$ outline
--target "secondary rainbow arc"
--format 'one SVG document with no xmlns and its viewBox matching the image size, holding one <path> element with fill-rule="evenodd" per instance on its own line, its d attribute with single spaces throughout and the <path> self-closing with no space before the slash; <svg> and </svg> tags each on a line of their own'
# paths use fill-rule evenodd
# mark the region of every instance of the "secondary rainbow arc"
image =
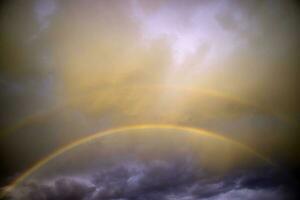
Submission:
<svg viewBox="0 0 300 200">
<path fill-rule="evenodd" d="M 212 97 L 229 101 L 255 109 L 268 113 L 281 121 L 286 122 L 289 124 L 296 124 L 293 120 L 285 116 L 279 114 L 270 110 L 265 109 L 258 106 L 252 103 L 236 97 L 216 90 L 208 89 L 199 89 L 194 87 L 190 87 L 173 85 L 164 85 L 155 84 L 148 86 L 127 86 L 123 88 L 126 89 L 168 89 L 185 91 L 189 92 L 196 93 L 206 96 Z M 40 122 L 47 119 L 50 116 L 54 115 L 61 110 L 69 105 L 79 103 L 81 98 L 85 96 L 85 94 L 75 102 L 70 101 L 57 105 L 53 108 L 49 110 L 45 111 L 41 111 L 33 114 L 24 118 L 10 126 L 5 128 L 0 131 L 0 138 L 15 132 L 19 130 L 32 124 Z M 97 88 L 92 89 L 97 91 Z M 95 91 L 90 91 L 93 92 Z"/>
</svg>

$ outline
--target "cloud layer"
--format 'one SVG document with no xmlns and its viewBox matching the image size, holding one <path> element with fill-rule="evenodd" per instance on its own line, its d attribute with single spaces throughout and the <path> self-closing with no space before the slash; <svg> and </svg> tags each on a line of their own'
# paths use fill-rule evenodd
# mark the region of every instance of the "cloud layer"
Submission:
<svg viewBox="0 0 300 200">
<path fill-rule="evenodd" d="M 190 159 L 181 159 L 171 160 L 154 160 L 146 162 L 142 162 L 137 160 L 128 160 L 117 165 L 104 168 L 95 173 L 84 175 L 63 176 L 55 178 L 51 180 L 35 181 L 28 182 L 17 188 L 11 195 L 11 200 L 98 200 L 159 200 L 223 200 L 251 200 L 281 200 L 292 199 L 290 182 L 282 176 L 282 174 L 270 169 L 244 170 L 225 175 L 214 175 L 204 171 Z"/>
</svg>

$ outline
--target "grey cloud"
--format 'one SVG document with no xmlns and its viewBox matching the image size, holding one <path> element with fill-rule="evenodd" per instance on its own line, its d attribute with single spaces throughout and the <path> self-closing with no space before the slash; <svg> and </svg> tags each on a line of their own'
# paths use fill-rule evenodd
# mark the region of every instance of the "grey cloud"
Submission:
<svg viewBox="0 0 300 200">
<path fill-rule="evenodd" d="M 238 190 L 232 190 L 228 192 L 224 193 L 212 198 L 208 198 L 207 200 L 242 200 L 240 199 L 247 200 L 275 200 L 273 199 L 280 200 L 284 200 L 285 198 L 281 193 L 277 191 L 267 190 L 257 190 L 245 189 L 242 189 Z"/>
<path fill-rule="evenodd" d="M 51 22 L 51 18 L 55 13 L 57 9 L 58 6 L 56 0 L 40 0 L 36 2 L 35 9 L 36 18 L 39 25 L 39 31 L 35 34 L 33 35 L 31 39 L 36 39 L 44 30 L 48 28 Z"/>
<path fill-rule="evenodd" d="M 95 189 L 95 187 L 90 186 L 83 182 L 70 178 L 60 178 L 56 180 L 49 184 L 38 184 L 37 182 L 33 182 L 25 184 L 21 190 L 20 190 L 10 198 L 15 199 L 48 200 L 60 199 L 65 200 L 71 199 L 74 200 L 79 200 L 89 197 Z"/>
<path fill-rule="evenodd" d="M 193 200 L 201 199 L 206 200 L 223 200 L 228 199 L 232 200 L 245 199 L 253 199 L 260 200 L 264 199 L 281 200 L 289 198 L 286 194 L 291 193 L 284 188 L 289 187 L 283 179 L 274 178 L 281 181 L 273 181 L 274 177 L 281 177 L 273 171 L 269 169 L 257 170 L 252 171 L 244 170 L 234 174 L 223 176 L 207 175 L 210 173 L 204 172 L 189 159 L 183 161 L 179 160 L 172 161 L 158 160 L 146 162 L 134 161 L 127 161 L 119 165 L 108 168 L 104 168 L 89 176 L 59 177 L 55 179 L 42 182 L 36 181 L 22 185 L 10 195 L 12 200 L 24 199 L 43 200 L 61 199 L 66 200 L 72 199 L 97 200 L 107 199 L 130 200 L 178 200 L 176 199 Z M 274 184 L 267 184 L 272 182 Z"/>
<path fill-rule="evenodd" d="M 218 13 L 220 14 L 216 15 L 216 19 L 219 23 L 222 28 L 226 30 L 234 30 L 238 27 L 238 23 L 237 20 L 232 13 L 226 12 L 228 13 Z"/>
</svg>

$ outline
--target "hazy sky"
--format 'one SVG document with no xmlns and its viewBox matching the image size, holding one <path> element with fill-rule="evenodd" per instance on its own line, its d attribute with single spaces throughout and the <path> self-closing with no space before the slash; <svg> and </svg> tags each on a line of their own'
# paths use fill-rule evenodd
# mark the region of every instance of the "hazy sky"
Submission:
<svg viewBox="0 0 300 200">
<path fill-rule="evenodd" d="M 172 124 L 195 127 L 213 131 L 247 145 L 256 151 L 265 155 L 285 170 L 298 175 L 299 159 L 299 111 L 300 46 L 299 5 L 294 1 L 267 0 L 261 1 L 218 0 L 150 0 L 107 1 L 89 0 L 60 1 L 56 0 L 31 0 L 27 1 L 7 1 L 1 4 L 0 13 L 1 34 L 0 83 L 1 107 L 0 117 L 1 175 L 2 185 L 5 185 L 34 163 L 64 145 L 102 130 L 137 124 Z M 245 155 L 234 147 L 217 148 L 215 143 L 204 140 L 202 154 L 225 158 L 211 164 L 223 168 L 240 163 L 240 156 Z M 205 199 L 238 199 L 241 191 L 249 193 L 249 199 L 273 199 L 273 195 L 280 197 L 281 192 L 269 194 L 269 190 L 262 186 L 261 194 L 252 194 L 251 188 L 247 186 L 239 188 L 234 184 L 230 183 L 216 194 Z M 135 157 L 135 165 L 158 171 L 162 169 L 149 166 Z M 191 200 L 199 198 L 203 193 L 191 192 L 181 199 Z M 76 159 L 84 159 L 85 155 L 97 154 L 98 150 L 83 150 Z M 161 158 L 164 162 L 178 170 L 169 159 Z M 79 161 L 64 172 L 76 170 Z M 160 199 L 177 199 L 167 195 L 161 194 Z M 113 146 L 126 145 L 120 142 L 110 144 Z M 190 184 L 200 184 L 195 177 Z M 225 180 L 214 179 L 216 185 Z M 154 133 L 158 141 L 160 131 Z M 131 196 L 124 193 L 124 200 Z M 243 174 L 257 173 L 252 170 Z M 79 167 L 88 171 L 88 166 Z M 180 146 L 181 140 L 174 142 Z M 113 148 L 113 157 L 117 154 Z M 114 168 L 109 173 L 115 174 Z M 229 174 L 229 179 L 236 180 Z M 166 146 L 168 142 L 158 145 Z M 180 191 L 186 192 L 183 186 Z M 139 188 L 137 193 L 144 190 Z"/>
</svg>

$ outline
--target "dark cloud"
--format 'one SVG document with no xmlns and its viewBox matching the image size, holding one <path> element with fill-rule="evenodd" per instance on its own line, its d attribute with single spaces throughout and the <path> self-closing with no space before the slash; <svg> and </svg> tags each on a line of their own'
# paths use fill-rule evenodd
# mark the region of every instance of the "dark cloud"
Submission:
<svg viewBox="0 0 300 200">
<path fill-rule="evenodd" d="M 235 171 L 229 175 L 213 175 L 195 165 L 191 159 L 177 160 L 155 160 L 144 162 L 136 160 L 127 161 L 120 164 L 102 169 L 91 175 L 82 175 L 68 177 L 62 176 L 52 180 L 36 181 L 24 184 L 12 193 L 10 199 L 15 200 L 21 199 L 24 200 L 50 200 L 54 199 L 73 200 L 81 199 L 90 200 L 114 199 L 123 200 L 174 200 L 181 199 L 188 200 L 205 199 L 210 200 L 231 199 L 249 199 L 264 200 L 268 199 L 277 200 L 292 199 L 292 186 L 290 181 L 277 171 L 268 169 L 246 170 Z"/>
</svg>

